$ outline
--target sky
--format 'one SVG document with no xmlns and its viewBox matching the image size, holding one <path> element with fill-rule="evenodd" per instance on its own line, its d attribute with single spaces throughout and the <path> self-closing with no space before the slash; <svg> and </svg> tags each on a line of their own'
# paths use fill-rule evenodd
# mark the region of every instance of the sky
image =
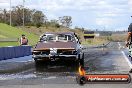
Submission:
<svg viewBox="0 0 132 88">
<path fill-rule="evenodd" d="M 54 19 L 58 19 L 59 17 L 66 16 L 71 16 L 72 18 L 72 27 L 74 28 L 75 26 L 82 27 L 86 29 L 97 30 L 95 29 L 109 31 L 114 31 L 127 30 L 129 25 L 132 21 L 132 17 L 131 19 L 132 13 L 132 0 L 25 0 L 25 7 L 33 9 L 41 10 L 46 15 L 49 20 Z M 9 9 L 10 5 L 10 0 L 0 0 L 0 8 L 2 9 L 7 8 L 5 9 Z M 22 5 L 23 0 L 11 0 L 12 6 Z"/>
</svg>

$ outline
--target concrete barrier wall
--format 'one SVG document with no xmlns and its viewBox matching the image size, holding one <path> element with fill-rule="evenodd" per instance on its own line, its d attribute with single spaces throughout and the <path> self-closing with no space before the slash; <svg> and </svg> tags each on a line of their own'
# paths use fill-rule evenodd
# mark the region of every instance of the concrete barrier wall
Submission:
<svg viewBox="0 0 132 88">
<path fill-rule="evenodd" d="M 1 47 L 0 50 L 0 60 L 4 60 L 8 59 L 21 57 L 31 55 L 31 46 L 16 46 L 14 47 Z"/>
</svg>

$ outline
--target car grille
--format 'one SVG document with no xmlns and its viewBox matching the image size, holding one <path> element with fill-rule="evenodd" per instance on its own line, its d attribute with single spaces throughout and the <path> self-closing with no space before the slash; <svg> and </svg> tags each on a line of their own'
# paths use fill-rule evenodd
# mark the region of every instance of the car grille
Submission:
<svg viewBox="0 0 132 88">
<path fill-rule="evenodd" d="M 50 50 L 47 50 L 43 51 L 37 51 L 33 52 L 33 54 L 38 55 L 43 55 L 44 54 L 49 55 L 50 54 Z"/>
<path fill-rule="evenodd" d="M 74 51 L 70 50 L 57 50 L 57 53 L 60 54 L 69 55 L 74 54 Z"/>
</svg>

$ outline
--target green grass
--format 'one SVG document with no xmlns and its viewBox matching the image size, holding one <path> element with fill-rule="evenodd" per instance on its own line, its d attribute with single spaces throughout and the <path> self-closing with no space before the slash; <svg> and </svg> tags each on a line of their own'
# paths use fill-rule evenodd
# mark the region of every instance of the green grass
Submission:
<svg viewBox="0 0 132 88">
<path fill-rule="evenodd" d="M 0 23 L 0 38 L 20 38 L 22 34 L 25 34 L 29 41 L 29 45 L 35 45 L 39 38 L 39 36 L 35 35 L 36 34 L 26 32 L 20 29 L 13 27 L 10 26 L 6 24 Z M 4 43 L 0 42 L 0 47 L 3 46 L 9 46 L 7 45 L 15 46 L 19 44 L 13 42 L 9 42 L 5 43 L 7 42 Z"/>
<path fill-rule="evenodd" d="M 72 31 L 78 34 L 81 40 L 82 40 L 82 44 L 85 45 L 97 45 L 102 44 L 108 42 L 108 41 L 110 38 L 105 37 L 101 37 L 93 39 L 94 40 L 89 40 L 89 39 L 85 41 L 83 37 L 83 32 L 79 30 L 72 30 L 64 29 L 62 30 L 51 27 L 47 27 L 49 28 L 47 29 L 43 27 L 42 27 L 39 29 L 35 27 L 31 27 L 23 29 L 20 27 L 21 28 L 12 27 L 6 24 L 0 23 L 0 38 L 20 38 L 22 34 L 25 34 L 27 37 L 29 41 L 29 45 L 31 45 L 31 46 L 36 44 L 39 38 L 39 34 L 40 35 L 45 32 L 49 31 L 54 32 L 52 31 L 57 32 L 58 32 L 62 31 L 60 32 L 64 31 L 62 32 L 67 31 Z M 0 47 L 7 46 L 17 46 L 20 44 L 16 42 L 0 42 Z M 41 30 L 42 32 L 39 31 Z"/>
<path fill-rule="evenodd" d="M 107 43 L 108 41 L 106 37 L 97 37 L 93 39 L 87 39 L 83 41 L 82 42 L 83 45 L 98 45 Z"/>
<path fill-rule="evenodd" d="M 8 38 L 6 36 L 2 35 L 0 35 L 0 38 Z"/>
<path fill-rule="evenodd" d="M 17 42 L 0 42 L 0 47 L 11 46 L 18 46 L 20 44 Z"/>
</svg>

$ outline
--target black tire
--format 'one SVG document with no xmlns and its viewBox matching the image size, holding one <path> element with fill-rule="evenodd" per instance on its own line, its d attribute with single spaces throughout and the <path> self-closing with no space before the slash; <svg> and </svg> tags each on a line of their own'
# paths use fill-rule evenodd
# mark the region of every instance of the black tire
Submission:
<svg viewBox="0 0 132 88">
<path fill-rule="evenodd" d="M 78 67 L 79 67 L 80 63 L 80 61 L 78 60 L 75 61 L 75 66 Z"/>
<path fill-rule="evenodd" d="M 79 67 L 80 63 L 80 55 L 79 53 L 78 58 L 76 62 L 76 63 Z"/>
<path fill-rule="evenodd" d="M 37 66 L 40 62 L 37 58 L 34 58 L 35 63 Z"/>
<path fill-rule="evenodd" d="M 76 78 L 78 84 L 83 85 L 86 83 L 86 78 L 84 76 L 80 76 Z"/>
<path fill-rule="evenodd" d="M 131 73 L 132 73 L 132 69 L 128 72 Z"/>
<path fill-rule="evenodd" d="M 83 52 L 82 57 L 80 60 L 80 64 L 83 68 L 84 66 L 84 54 Z"/>
</svg>

